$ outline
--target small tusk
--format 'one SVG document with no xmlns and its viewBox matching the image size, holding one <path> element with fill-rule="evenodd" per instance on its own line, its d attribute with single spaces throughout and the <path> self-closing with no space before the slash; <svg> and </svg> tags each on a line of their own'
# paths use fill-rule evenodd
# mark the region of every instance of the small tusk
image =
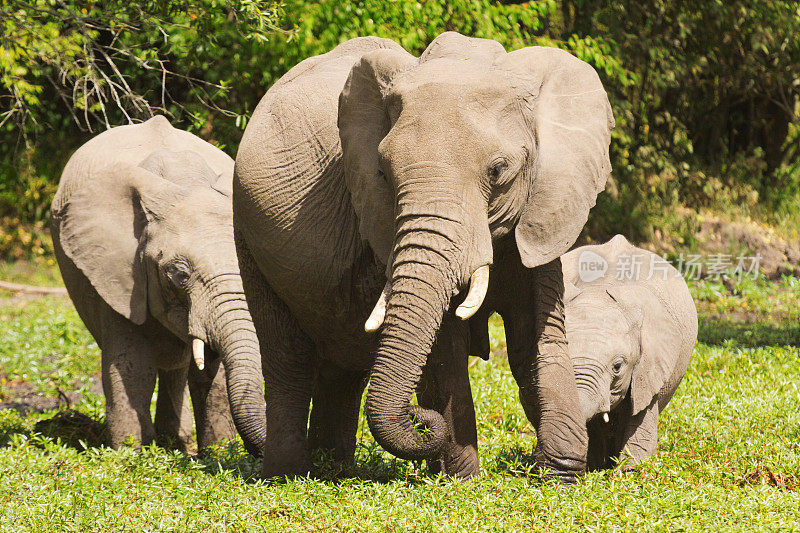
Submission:
<svg viewBox="0 0 800 533">
<path fill-rule="evenodd" d="M 604 412 L 602 417 L 604 422 L 607 423 L 609 422 L 609 416 L 607 412 Z"/>
<path fill-rule="evenodd" d="M 489 265 L 483 265 L 474 271 L 470 279 L 470 286 L 469 291 L 465 299 L 460 306 L 456 309 L 455 313 L 460 319 L 465 320 L 469 318 L 475 314 L 482 304 L 488 290 L 489 272 Z"/>
<path fill-rule="evenodd" d="M 391 282 L 387 282 L 379 298 L 367 320 L 365 323 L 364 328 L 366 332 L 373 332 L 378 330 L 384 321 L 389 294 L 391 293 Z"/>
<path fill-rule="evenodd" d="M 193 338 L 192 341 L 192 348 L 193 358 L 196 365 L 199 370 L 204 370 L 204 343 L 201 339 Z"/>
</svg>

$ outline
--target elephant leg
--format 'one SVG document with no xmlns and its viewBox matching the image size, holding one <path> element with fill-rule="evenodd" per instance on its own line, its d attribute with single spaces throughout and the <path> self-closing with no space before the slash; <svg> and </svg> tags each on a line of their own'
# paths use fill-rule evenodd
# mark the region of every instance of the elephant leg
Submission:
<svg viewBox="0 0 800 533">
<path fill-rule="evenodd" d="M 448 440 L 439 458 L 429 461 L 430 470 L 435 473 L 442 472 L 449 476 L 460 478 L 470 478 L 478 475 L 480 471 L 477 443 L 477 433 L 474 406 L 468 374 L 469 334 L 468 323 L 446 317 L 444 321 L 418 387 L 417 396 L 419 405 L 439 412 L 443 417 L 450 430 Z"/>
<path fill-rule="evenodd" d="M 523 270 L 511 275 L 500 276 L 503 297 L 518 303 L 501 311 L 505 325 L 510 366 L 519 387 L 520 400 L 527 416 L 535 427 L 537 439 L 534 455 L 538 463 L 550 474 L 566 482 L 574 482 L 575 476 L 585 472 L 588 437 L 585 420 L 580 408 L 576 383 L 565 335 L 563 304 L 563 281 L 560 259 L 532 270 Z"/>
<path fill-rule="evenodd" d="M 354 464 L 354 458 L 361 400 L 367 382 L 368 372 L 346 370 L 329 361 L 321 361 L 318 365 L 314 383 L 309 432 L 309 448 L 313 450 L 320 449 L 332 451 L 334 460 L 350 465 Z"/>
<path fill-rule="evenodd" d="M 311 466 L 307 438 L 308 421 L 313 379 L 313 345 L 290 317 L 284 317 L 283 326 L 271 329 L 274 333 L 263 352 L 263 370 L 265 382 L 265 390 L 267 433 L 262 468 L 262 477 L 267 478 L 278 476 L 307 476 L 311 471 Z M 267 339 L 259 338 L 262 347 Z M 273 324 L 277 324 L 278 314 L 276 314 Z"/>
<path fill-rule="evenodd" d="M 103 330 L 103 345 L 101 349 L 102 382 L 106 401 L 106 416 L 109 434 L 109 445 L 113 448 L 117 448 L 130 439 L 138 446 L 149 443 L 155 438 L 155 431 L 150 412 L 150 405 L 156 382 L 156 369 L 152 349 L 147 339 L 137 330 L 135 326 L 120 316 L 109 316 L 104 319 Z"/>
<path fill-rule="evenodd" d="M 251 317 L 256 330 L 262 357 L 262 371 L 265 383 L 266 419 L 266 433 L 261 474 L 263 478 L 282 476 L 306 476 L 312 471 L 307 441 L 308 421 L 313 379 L 313 367 L 315 347 L 285 304 L 270 287 L 240 236 L 235 233 L 240 271 Z"/>
<path fill-rule="evenodd" d="M 207 357 L 206 367 L 201 371 L 192 363 L 189 368 L 189 386 L 196 425 L 198 449 L 200 453 L 210 445 L 224 441 L 235 439 L 237 435 L 230 409 L 227 392 L 224 367 L 218 361 L 210 361 Z"/>
<path fill-rule="evenodd" d="M 172 448 L 177 448 L 186 452 L 191 444 L 192 432 L 192 417 L 187 386 L 188 366 L 169 370 L 158 369 L 158 391 L 156 405 L 155 426 L 156 438 L 160 445 Z"/>
<path fill-rule="evenodd" d="M 655 453 L 657 446 L 657 433 L 659 413 L 658 401 L 654 399 L 649 406 L 640 412 L 632 416 L 622 430 L 621 451 L 621 458 L 629 458 L 627 468 L 632 468 L 638 465 L 641 460 Z"/>
<path fill-rule="evenodd" d="M 286 306 L 261 276 L 261 283 L 255 292 L 248 291 L 248 303 L 257 333 L 262 354 L 262 370 L 265 383 L 266 421 L 267 430 L 262 465 L 262 477 L 267 478 L 279 476 L 307 476 L 312 471 L 307 439 L 309 413 L 314 372 L 315 346 L 303 331 Z"/>
</svg>

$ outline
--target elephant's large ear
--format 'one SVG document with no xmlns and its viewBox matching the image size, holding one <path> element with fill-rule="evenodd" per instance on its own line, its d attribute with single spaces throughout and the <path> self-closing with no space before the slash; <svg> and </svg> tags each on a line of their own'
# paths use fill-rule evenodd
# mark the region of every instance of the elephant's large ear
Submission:
<svg viewBox="0 0 800 533">
<path fill-rule="evenodd" d="M 120 163 L 108 166 L 96 173 L 91 182 L 74 192 L 60 211 L 60 223 L 59 230 L 60 244 L 64 252 L 88 279 L 96 291 L 115 311 L 139 325 L 145 321 L 147 312 L 145 272 L 138 253 L 140 238 L 147 223 L 148 216 L 154 216 L 153 206 L 157 202 L 150 201 L 151 209 L 143 207 L 144 197 L 162 196 L 165 192 L 164 185 L 170 190 L 178 188 L 150 172 L 139 167 Z"/>
<path fill-rule="evenodd" d="M 375 50 L 364 54 L 352 68 L 339 98 L 338 123 L 343 155 L 344 175 L 359 222 L 359 228 L 362 235 L 370 244 L 378 259 L 386 262 L 390 254 L 394 233 L 394 204 L 391 189 L 381 172 L 378 150 L 378 145 L 388 132 L 391 125 L 383 100 L 384 92 L 397 73 L 417 64 L 417 59 L 403 50 L 390 48 Z"/>
<path fill-rule="evenodd" d="M 604 188 L 611 169 L 609 158 L 610 131 L 615 127 L 612 111 L 598 75 L 590 65 L 559 49 L 544 47 L 529 47 L 501 56 L 494 65 L 511 75 L 521 93 L 522 106 L 525 119 L 533 130 L 538 147 L 528 200 L 515 229 L 516 240 L 523 264 L 529 268 L 545 264 L 566 252 L 578 237 L 599 194 Z"/>
<path fill-rule="evenodd" d="M 640 357 L 633 369 L 629 395 L 632 401 L 633 415 L 637 414 L 649 406 L 672 375 L 682 349 L 682 339 L 680 322 L 669 305 L 644 285 L 610 286 L 607 291 L 626 311 L 627 315 L 632 316 L 634 321 L 639 322 L 640 338 Z"/>
</svg>

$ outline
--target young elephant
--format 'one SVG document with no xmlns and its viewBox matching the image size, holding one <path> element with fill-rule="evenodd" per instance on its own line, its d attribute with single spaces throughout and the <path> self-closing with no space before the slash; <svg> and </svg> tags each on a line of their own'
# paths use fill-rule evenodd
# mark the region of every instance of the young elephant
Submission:
<svg viewBox="0 0 800 533">
<path fill-rule="evenodd" d="M 635 461 L 656 451 L 658 417 L 675 392 L 687 368 L 697 338 L 697 318 L 696 309 L 685 282 L 677 270 L 656 254 L 633 246 L 620 234 L 604 244 L 580 247 L 562 256 L 565 290 L 565 306 L 567 337 L 582 409 L 587 422 L 589 445 L 587 464 L 589 469 L 613 467 L 613 458 L 628 457 Z"/>
<path fill-rule="evenodd" d="M 189 133 L 175 129 L 159 115 L 143 123 L 110 129 L 86 143 L 68 160 L 52 205 L 51 227 L 57 258 L 65 284 L 80 316 L 102 350 L 102 380 L 106 398 L 110 445 L 115 448 L 128 439 L 147 443 L 157 437 L 185 448 L 191 438 L 191 416 L 187 391 L 187 379 L 197 425 L 198 447 L 236 436 L 230 416 L 249 450 L 258 452 L 263 444 L 264 412 L 259 348 L 243 292 L 233 240 L 231 191 L 234 161 L 220 150 Z M 159 384 L 155 423 L 151 419 L 150 406 L 157 375 Z"/>
</svg>

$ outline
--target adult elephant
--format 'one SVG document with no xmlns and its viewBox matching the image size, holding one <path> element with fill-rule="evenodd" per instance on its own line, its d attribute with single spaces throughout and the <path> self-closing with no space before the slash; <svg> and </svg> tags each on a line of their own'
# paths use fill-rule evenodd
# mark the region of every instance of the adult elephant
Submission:
<svg viewBox="0 0 800 533">
<path fill-rule="evenodd" d="M 249 450 L 259 454 L 264 442 L 264 409 L 260 371 L 260 351 L 244 297 L 233 240 L 231 201 L 232 159 L 218 149 L 187 132 L 175 129 L 160 115 L 143 123 L 113 128 L 84 144 L 68 161 L 52 204 L 51 228 L 57 258 L 65 284 L 79 314 L 100 347 L 110 446 L 117 447 L 128 439 L 146 443 L 159 436 L 185 447 L 192 436 L 187 380 L 194 410 L 199 448 L 235 436 L 234 423 Z M 150 405 L 157 377 L 159 386 L 155 422 L 151 420 Z"/>
<path fill-rule="evenodd" d="M 268 428 L 262 475 L 303 474 L 309 471 L 309 448 L 329 448 L 339 460 L 352 460 L 360 398 L 369 376 L 366 412 L 373 435 L 384 448 L 401 458 L 438 459 L 432 464 L 451 476 L 470 477 L 479 471 L 475 420 L 467 370 L 467 354 L 488 355 L 487 317 L 496 309 L 505 319 L 509 356 L 525 410 L 537 429 L 536 459 L 553 474 L 568 480 L 585 470 L 587 438 L 565 340 L 560 257 L 575 241 L 610 171 L 608 149 L 613 119 L 607 97 L 593 68 L 567 53 L 553 48 L 530 47 L 507 54 L 500 44 L 449 32 L 438 36 L 418 59 L 390 40 L 368 37 L 349 40 L 328 53 L 302 61 L 274 85 L 261 100 L 245 132 L 237 155 L 234 182 L 234 226 L 243 282 L 263 351 Z M 467 297 L 453 300 L 456 317 L 447 312 L 454 297 L 469 286 Z M 412 418 L 429 430 L 416 432 Z M 416 388 L 419 407 L 409 403 Z M 490 264 L 492 283 L 486 296 Z"/>
</svg>

